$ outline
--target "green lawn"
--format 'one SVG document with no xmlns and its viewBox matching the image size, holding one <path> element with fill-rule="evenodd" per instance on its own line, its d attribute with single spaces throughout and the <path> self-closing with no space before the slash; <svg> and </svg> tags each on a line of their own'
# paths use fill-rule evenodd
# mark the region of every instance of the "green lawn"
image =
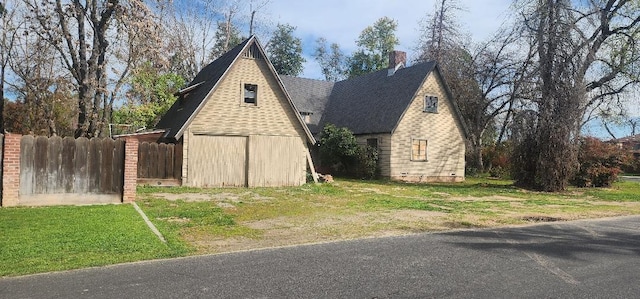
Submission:
<svg viewBox="0 0 640 299">
<path fill-rule="evenodd" d="M 95 206 L 69 206 L 21 208 L 0 208 L 0 276 L 28 274 L 41 272 L 63 270 L 150 259 L 180 256 L 187 254 L 189 250 L 186 243 L 170 239 L 166 244 L 161 242 L 149 229 L 140 216 L 131 205 L 99 205 Z"/>
<path fill-rule="evenodd" d="M 201 189 L 195 188 L 139 187 L 137 202 L 168 241 L 164 244 L 154 235 L 131 205 L 66 206 L 23 208 L 0 208 L 0 277 L 105 265 L 125 262 L 210 253 L 406 233 L 443 230 L 464 227 L 492 227 L 526 223 L 543 220 L 566 220 L 640 214 L 640 183 L 618 182 L 612 188 L 592 189 L 573 188 L 563 193 L 532 192 L 514 187 L 511 181 L 470 178 L 463 183 L 415 184 L 381 181 L 338 180 L 332 184 L 310 184 L 298 187 L 276 188 L 253 188 Z"/>
</svg>

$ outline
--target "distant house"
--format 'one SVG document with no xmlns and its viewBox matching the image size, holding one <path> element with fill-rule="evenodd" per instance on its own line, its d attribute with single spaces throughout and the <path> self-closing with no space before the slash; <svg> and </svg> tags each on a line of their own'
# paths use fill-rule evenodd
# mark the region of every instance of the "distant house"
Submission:
<svg viewBox="0 0 640 299">
<path fill-rule="evenodd" d="M 361 145 L 368 145 L 379 148 L 379 164 L 382 176 L 396 180 L 413 181 L 463 181 L 465 172 L 465 138 L 466 130 L 458 108 L 454 102 L 437 65 L 433 62 L 421 63 L 406 68 L 406 53 L 394 50 L 390 55 L 389 69 L 334 83 L 330 82 L 283 76 L 282 81 L 311 132 L 317 136 L 325 124 L 330 123 L 340 127 L 346 127 L 352 131 Z"/>
<path fill-rule="evenodd" d="M 307 167 L 310 162 L 308 144 L 314 144 L 315 140 L 284 88 L 283 84 L 265 55 L 265 51 L 255 37 L 251 37 L 202 69 L 188 87 L 179 92 L 179 98 L 162 118 L 156 127 L 165 130 L 161 140 L 183 144 L 182 184 L 186 186 L 209 187 L 236 186 L 285 186 L 305 184 Z"/>
<path fill-rule="evenodd" d="M 615 144 L 621 148 L 629 150 L 633 155 L 636 159 L 640 157 L 640 134 L 635 134 L 637 135 L 634 135 L 609 141 L 610 143 Z"/>
</svg>

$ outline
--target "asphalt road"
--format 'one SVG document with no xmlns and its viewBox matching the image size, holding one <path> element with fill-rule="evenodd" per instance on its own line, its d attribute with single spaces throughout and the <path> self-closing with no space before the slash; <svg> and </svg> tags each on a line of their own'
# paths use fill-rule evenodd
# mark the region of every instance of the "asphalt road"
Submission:
<svg viewBox="0 0 640 299">
<path fill-rule="evenodd" d="M 5 298 L 638 298 L 640 294 L 640 216 L 591 221 L 561 222 L 523 227 L 483 230 L 471 230 L 341 242 L 137 263 L 65 272 L 0 279 L 0 297 Z"/>
<path fill-rule="evenodd" d="M 624 181 L 636 182 L 640 183 L 640 176 L 620 176 L 619 178 Z"/>
</svg>

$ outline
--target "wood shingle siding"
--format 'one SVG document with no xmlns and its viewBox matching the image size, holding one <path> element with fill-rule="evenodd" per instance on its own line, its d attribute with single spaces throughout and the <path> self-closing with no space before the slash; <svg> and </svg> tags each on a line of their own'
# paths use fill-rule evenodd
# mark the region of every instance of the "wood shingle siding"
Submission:
<svg viewBox="0 0 640 299">
<path fill-rule="evenodd" d="M 273 68 L 264 57 L 264 52 L 255 37 L 251 37 L 203 69 L 190 85 L 196 87 L 183 89 L 180 98 L 158 124 L 166 127 L 165 138 L 175 141 L 181 138 L 183 144 L 182 183 L 187 186 L 210 187 L 245 186 L 251 187 L 300 185 L 305 183 L 308 151 L 307 142 L 316 142 L 295 109 Z"/>
<path fill-rule="evenodd" d="M 443 87 L 443 83 L 436 73 L 431 73 L 417 93 L 398 125 L 392 136 L 392 144 L 390 164 L 390 178 L 414 181 L 460 181 L 464 179 L 464 161 L 465 147 L 462 126 L 453 114 L 454 109 L 452 103 Z M 427 161 L 411 161 L 412 139 L 422 139 L 427 140 L 427 147 L 426 151 Z M 424 97 L 436 95 L 440 100 L 437 113 L 424 112 Z"/>
<path fill-rule="evenodd" d="M 270 72 L 265 60 L 241 58 L 231 68 L 229 72 L 195 118 L 189 128 L 195 135 L 203 133 L 212 134 L 239 135 L 246 136 L 255 134 L 305 137 L 302 127 L 294 125 L 297 120 L 293 110 L 287 104 L 284 93 L 280 90 L 276 78 L 268 76 Z M 245 104 L 243 100 L 243 84 L 254 84 L 258 85 L 257 105 Z"/>
</svg>

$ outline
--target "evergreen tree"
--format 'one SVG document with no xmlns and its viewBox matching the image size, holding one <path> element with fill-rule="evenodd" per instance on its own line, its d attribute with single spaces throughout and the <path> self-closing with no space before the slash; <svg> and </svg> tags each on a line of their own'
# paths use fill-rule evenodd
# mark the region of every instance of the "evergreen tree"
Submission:
<svg viewBox="0 0 640 299">
<path fill-rule="evenodd" d="M 388 54 L 393 51 L 395 46 L 399 44 L 399 41 L 395 34 L 397 27 L 397 22 L 387 17 L 383 17 L 375 22 L 373 26 L 369 26 L 362 31 L 357 41 L 357 45 L 359 48 L 352 57 L 348 58 L 348 75 L 350 78 L 387 68 L 388 66 Z"/>
<path fill-rule="evenodd" d="M 245 38 L 241 36 L 239 29 L 235 26 L 226 22 L 218 22 L 217 27 L 215 34 L 215 38 L 216 42 L 211 49 L 209 56 L 210 60 L 214 60 L 218 58 L 228 51 L 232 48 L 241 43 Z"/>
<path fill-rule="evenodd" d="M 270 60 L 278 74 L 283 75 L 296 76 L 303 72 L 303 63 L 306 61 L 302 55 L 302 44 L 301 39 L 293 36 L 293 33 L 296 28 L 287 24 L 278 24 L 273 36 L 266 50 Z"/>
</svg>

